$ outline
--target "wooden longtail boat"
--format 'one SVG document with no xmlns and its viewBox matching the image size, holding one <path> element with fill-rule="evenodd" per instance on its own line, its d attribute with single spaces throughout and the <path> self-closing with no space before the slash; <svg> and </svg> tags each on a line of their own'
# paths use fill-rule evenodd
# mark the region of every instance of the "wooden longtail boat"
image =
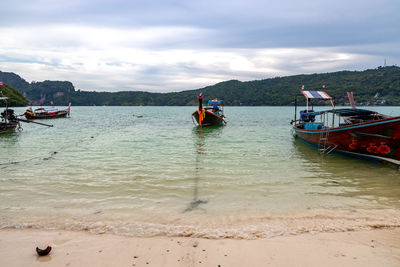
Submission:
<svg viewBox="0 0 400 267">
<path fill-rule="evenodd" d="M 18 125 L 18 123 L 16 122 L 2 122 L 4 121 L 0 122 L 0 134 L 6 133 L 10 133 L 15 131 L 15 130 Z"/>
<path fill-rule="evenodd" d="M 45 119 L 62 118 L 70 115 L 70 106 L 68 106 L 68 108 L 64 110 L 59 110 L 53 107 L 51 108 L 38 108 L 33 111 L 31 107 L 27 109 L 25 113 L 24 114 L 27 120 L 41 119 Z"/>
<path fill-rule="evenodd" d="M 218 99 L 210 100 L 208 102 L 208 106 L 203 107 L 202 103 L 203 97 L 201 92 L 197 98 L 199 103 L 198 110 L 192 113 L 192 118 L 194 118 L 198 125 L 202 127 L 217 125 L 222 125 L 226 124 L 225 116 L 223 111 L 222 100 L 216 100 Z"/>
<path fill-rule="evenodd" d="M 385 161 L 400 165 L 400 116 L 396 117 L 392 117 L 368 110 L 355 108 L 355 104 L 352 108 L 335 109 L 332 98 L 323 91 L 301 91 L 306 98 L 307 109 L 300 111 L 300 119 L 297 119 L 297 96 L 295 102 L 295 116 L 292 122 L 295 136 L 308 143 L 318 148 L 321 153 L 327 154 L 333 152 L 337 152 L 360 158 L 370 159 L 380 161 Z M 321 99 L 331 101 L 333 109 L 315 112 L 309 105 L 311 99 Z"/>
<path fill-rule="evenodd" d="M 4 111 L 0 114 L 0 134 L 14 132 L 18 125 L 19 126 L 20 126 L 19 122 L 12 109 L 8 109 L 7 102 L 6 100 L 9 98 L 5 97 L 0 97 L 0 101 L 1 100 L 5 101 L 6 105 L 6 107 Z"/>
<path fill-rule="evenodd" d="M 7 97 L 0 97 L 0 101 L 1 100 L 5 101 L 6 105 L 6 107 L 4 111 L 0 114 L 0 134 L 7 133 L 11 133 L 15 131 L 16 128 L 20 131 L 22 131 L 23 130 L 21 126 L 20 121 L 25 122 L 37 124 L 49 127 L 53 127 L 53 125 L 49 125 L 47 124 L 30 121 L 18 118 L 15 114 L 13 109 L 9 109 L 7 103 Z"/>
</svg>

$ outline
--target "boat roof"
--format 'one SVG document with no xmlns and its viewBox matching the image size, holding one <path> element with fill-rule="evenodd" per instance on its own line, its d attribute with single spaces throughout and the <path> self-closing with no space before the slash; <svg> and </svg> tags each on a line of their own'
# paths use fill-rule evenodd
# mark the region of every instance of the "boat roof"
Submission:
<svg viewBox="0 0 400 267">
<path fill-rule="evenodd" d="M 7 97 L 0 97 L 0 100 L 7 100 L 9 98 Z"/>
<path fill-rule="evenodd" d="M 342 109 L 335 109 L 324 111 L 318 112 L 314 112 L 319 114 L 314 114 L 317 115 L 325 113 L 333 113 L 343 117 L 356 116 L 366 116 L 374 114 L 378 113 L 377 112 L 369 110 L 361 109 L 353 109 L 346 108 Z"/>
<path fill-rule="evenodd" d="M 37 110 L 42 110 L 47 109 L 45 110 L 52 109 L 58 109 L 56 107 L 52 106 L 50 107 L 41 107 L 34 109 Z"/>
</svg>

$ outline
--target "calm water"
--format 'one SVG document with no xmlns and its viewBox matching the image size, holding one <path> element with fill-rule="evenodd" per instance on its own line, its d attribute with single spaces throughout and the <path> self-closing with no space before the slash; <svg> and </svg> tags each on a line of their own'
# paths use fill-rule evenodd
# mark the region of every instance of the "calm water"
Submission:
<svg viewBox="0 0 400 267">
<path fill-rule="evenodd" d="M 0 227 L 88 230 L 97 233 L 105 232 L 136 236 L 168 235 L 183 236 L 253 238 L 306 232 L 356 230 L 373 227 L 400 226 L 400 171 L 395 167 L 332 154 L 322 157 L 312 148 L 293 138 L 289 122 L 293 116 L 293 107 L 225 107 L 228 125 L 224 127 L 199 129 L 193 126 L 191 115 L 196 107 L 72 107 L 71 118 L 41 121 L 54 124 L 53 128 L 24 123 L 22 132 L 0 136 Z M 387 114 L 400 115 L 400 107 L 375 108 Z M 134 118 L 131 114 L 141 114 L 143 118 Z M 23 113 L 24 108 L 17 108 L 17 113 Z"/>
</svg>

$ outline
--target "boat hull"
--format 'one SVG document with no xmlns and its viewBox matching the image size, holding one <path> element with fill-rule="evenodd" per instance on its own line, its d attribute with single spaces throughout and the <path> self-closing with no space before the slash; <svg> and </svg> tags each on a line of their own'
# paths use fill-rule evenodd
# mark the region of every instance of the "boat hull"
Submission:
<svg viewBox="0 0 400 267">
<path fill-rule="evenodd" d="M 200 122 L 200 115 L 198 111 L 193 112 L 193 114 L 192 115 L 198 124 L 199 125 L 203 127 L 211 126 L 216 125 L 221 125 L 225 124 L 224 116 L 222 115 L 217 115 L 213 113 L 206 110 L 203 112 L 205 113 L 201 123 Z"/>
<path fill-rule="evenodd" d="M 68 111 L 59 111 L 53 114 L 42 114 L 34 113 L 36 114 L 25 113 L 25 116 L 27 120 L 42 119 L 50 119 L 63 118 L 67 116 L 68 115 Z"/>
<path fill-rule="evenodd" d="M 6 123 L 2 122 L 0 124 L 0 134 L 7 133 L 9 133 L 14 132 L 18 124 L 17 122 L 10 122 Z"/>
<path fill-rule="evenodd" d="M 389 161 L 393 163 L 400 164 L 400 117 L 395 117 L 373 121 L 334 128 L 313 130 L 306 130 L 301 128 L 300 124 L 294 125 L 294 129 L 296 136 L 317 147 L 326 151 L 341 152 L 352 156 L 369 158 L 373 159 Z"/>
</svg>

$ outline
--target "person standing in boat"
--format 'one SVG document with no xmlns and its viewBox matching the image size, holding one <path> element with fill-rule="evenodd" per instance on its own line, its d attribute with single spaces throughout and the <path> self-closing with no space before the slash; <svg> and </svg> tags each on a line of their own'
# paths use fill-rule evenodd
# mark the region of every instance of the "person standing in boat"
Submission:
<svg viewBox="0 0 400 267">
<path fill-rule="evenodd" d="M 220 110 L 218 105 L 219 103 L 220 102 L 216 99 L 213 100 L 214 103 L 212 108 L 212 112 L 218 114 L 219 114 L 219 110 Z"/>
</svg>

